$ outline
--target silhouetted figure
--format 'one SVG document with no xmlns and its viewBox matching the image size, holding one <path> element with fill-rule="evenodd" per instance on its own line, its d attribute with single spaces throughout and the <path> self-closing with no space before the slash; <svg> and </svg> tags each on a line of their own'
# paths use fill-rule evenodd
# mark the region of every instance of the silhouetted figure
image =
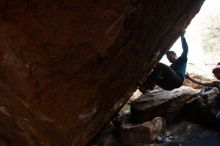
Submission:
<svg viewBox="0 0 220 146">
<path fill-rule="evenodd" d="M 156 84 L 157 85 L 161 87 L 162 89 L 167 90 L 171 90 L 181 87 L 185 78 L 186 68 L 187 63 L 188 47 L 186 40 L 184 36 L 185 32 L 185 30 L 180 33 L 183 51 L 180 57 L 177 58 L 177 56 L 175 52 L 173 51 L 168 51 L 166 54 L 166 55 L 168 59 L 172 64 L 169 66 L 166 65 L 162 63 L 158 63 L 158 64 L 154 69 L 153 71 L 149 76 L 146 81 L 142 82 L 138 82 L 139 86 L 139 90 L 143 93 L 147 91 L 144 89 L 148 89 Z"/>
</svg>

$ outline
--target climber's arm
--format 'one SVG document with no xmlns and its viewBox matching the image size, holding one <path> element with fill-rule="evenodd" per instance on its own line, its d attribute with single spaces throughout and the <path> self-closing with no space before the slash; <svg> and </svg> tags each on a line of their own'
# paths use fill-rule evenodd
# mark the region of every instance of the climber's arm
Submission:
<svg viewBox="0 0 220 146">
<path fill-rule="evenodd" d="M 180 33 L 181 39 L 181 40 L 183 51 L 181 56 L 184 56 L 182 57 L 187 58 L 188 52 L 188 45 L 185 38 L 184 33 L 185 35 L 185 30 L 184 30 Z"/>
<path fill-rule="evenodd" d="M 189 76 L 188 72 L 186 75 L 186 79 L 188 79 L 193 82 L 197 84 L 207 86 L 211 86 L 212 87 L 217 85 L 220 81 L 203 81 L 195 79 Z"/>
</svg>

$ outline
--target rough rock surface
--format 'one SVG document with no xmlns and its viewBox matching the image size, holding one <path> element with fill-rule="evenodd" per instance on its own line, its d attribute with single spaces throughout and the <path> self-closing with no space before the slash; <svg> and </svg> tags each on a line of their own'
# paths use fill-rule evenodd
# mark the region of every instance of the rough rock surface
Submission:
<svg viewBox="0 0 220 146">
<path fill-rule="evenodd" d="M 218 119 L 217 120 L 216 115 L 220 110 L 220 97 L 219 92 L 217 88 L 213 88 L 206 91 L 205 90 L 204 91 L 205 87 L 200 93 L 196 95 L 196 98 L 191 100 L 186 103 L 180 113 L 180 116 L 185 118 L 188 120 L 190 120 L 215 129 L 220 129 L 220 119 Z"/>
<path fill-rule="evenodd" d="M 165 119 L 161 117 L 156 117 L 150 121 L 145 122 L 141 124 L 139 124 L 125 123 L 121 125 L 121 134 L 122 142 L 124 145 L 129 144 L 136 144 L 140 143 L 144 144 L 148 143 L 152 143 L 156 141 L 158 135 L 165 130 L 166 126 L 166 119 Z"/>
<path fill-rule="evenodd" d="M 132 102 L 131 107 L 131 118 L 132 122 L 139 123 L 140 123 L 151 120 L 155 117 L 164 117 L 167 121 L 169 124 L 173 119 L 179 112 L 186 102 L 193 98 L 196 92 L 193 88 L 185 86 L 180 87 L 182 88 L 175 89 L 171 91 L 167 91 L 160 88 L 155 89 L 149 92 L 150 93 L 143 94 L 137 99 Z"/>
<path fill-rule="evenodd" d="M 79 146 L 84 145 L 108 122 L 127 100 L 137 88 L 135 82 L 148 73 L 178 37 L 178 33 L 181 29 L 186 27 L 194 16 L 199 10 L 204 0 L 129 0 L 55 0 L 46 0 L 42 1 L 34 0 L 0 0 L 0 7 L 0 104 L 1 117 L 0 120 L 0 134 L 5 145 L 21 146 L 59 146 L 63 145 L 68 146 Z"/>
</svg>

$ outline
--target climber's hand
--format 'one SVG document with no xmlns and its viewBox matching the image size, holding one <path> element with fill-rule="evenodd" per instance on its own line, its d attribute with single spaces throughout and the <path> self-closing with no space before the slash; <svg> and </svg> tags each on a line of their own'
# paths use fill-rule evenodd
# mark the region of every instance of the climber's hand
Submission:
<svg viewBox="0 0 220 146">
<path fill-rule="evenodd" d="M 183 31 L 182 29 L 180 33 L 179 33 L 181 37 L 184 37 L 186 31 L 185 30 L 184 28 Z"/>
</svg>

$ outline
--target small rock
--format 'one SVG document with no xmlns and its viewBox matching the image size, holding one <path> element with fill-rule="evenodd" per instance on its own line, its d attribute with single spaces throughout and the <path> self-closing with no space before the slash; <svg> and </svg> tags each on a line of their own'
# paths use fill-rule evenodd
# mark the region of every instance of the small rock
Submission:
<svg viewBox="0 0 220 146">
<path fill-rule="evenodd" d="M 157 117 L 153 119 L 153 120 L 139 124 L 125 123 L 121 125 L 121 129 L 120 131 L 123 144 L 127 144 L 144 143 L 142 144 L 150 143 L 156 141 L 158 135 L 165 129 L 166 125 L 166 121 L 164 118 L 160 117 Z"/>
</svg>

